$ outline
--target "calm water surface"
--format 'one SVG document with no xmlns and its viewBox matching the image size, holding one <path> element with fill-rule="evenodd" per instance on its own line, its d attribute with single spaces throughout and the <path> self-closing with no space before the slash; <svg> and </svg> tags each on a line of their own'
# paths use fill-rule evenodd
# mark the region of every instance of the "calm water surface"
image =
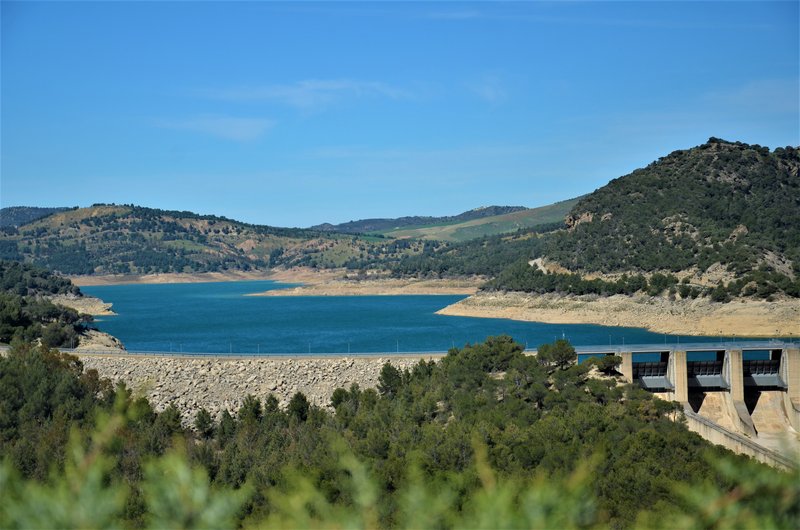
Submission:
<svg viewBox="0 0 800 530">
<path fill-rule="evenodd" d="M 250 297 L 245 294 L 290 287 L 273 281 L 151 285 L 82 286 L 82 291 L 112 303 L 117 316 L 97 317 L 96 324 L 98 328 L 119 338 L 131 351 L 159 351 L 217 353 L 290 353 L 294 354 L 443 351 L 451 347 L 483 341 L 487 336 L 507 334 L 532 347 L 564 336 L 576 345 L 603 344 L 719 341 L 721 339 L 657 334 L 640 329 L 591 325 L 548 324 L 507 320 L 435 315 L 438 310 L 465 297 L 460 295 L 412 296 L 370 296 Z"/>
</svg>

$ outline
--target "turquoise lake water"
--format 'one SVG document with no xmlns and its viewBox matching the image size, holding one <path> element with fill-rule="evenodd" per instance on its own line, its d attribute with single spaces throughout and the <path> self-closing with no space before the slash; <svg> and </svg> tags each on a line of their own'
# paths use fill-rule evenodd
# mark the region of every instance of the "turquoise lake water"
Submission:
<svg viewBox="0 0 800 530">
<path fill-rule="evenodd" d="M 270 281 L 184 284 L 95 286 L 82 288 L 83 292 L 112 303 L 117 316 L 97 317 L 96 327 L 117 337 L 132 351 L 164 351 L 168 352 L 294 354 L 445 351 L 451 347 L 483 341 L 487 336 L 507 334 L 531 348 L 563 336 L 576 345 L 699 342 L 719 342 L 721 338 L 680 336 L 651 333 L 642 329 L 588 325 L 567 325 L 436 315 L 436 311 L 463 298 L 459 295 L 418 296 L 250 297 L 243 295 L 290 286 Z"/>
</svg>

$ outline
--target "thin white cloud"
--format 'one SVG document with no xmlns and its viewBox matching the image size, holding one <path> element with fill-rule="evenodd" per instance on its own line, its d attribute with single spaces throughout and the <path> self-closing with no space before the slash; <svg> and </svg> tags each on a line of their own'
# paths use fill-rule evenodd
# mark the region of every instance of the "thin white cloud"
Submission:
<svg viewBox="0 0 800 530">
<path fill-rule="evenodd" d="M 275 121 L 259 118 L 243 118 L 214 115 L 202 115 L 185 119 L 171 120 L 160 119 L 154 121 L 155 126 L 162 128 L 187 131 L 205 134 L 229 140 L 240 141 L 249 141 L 258 138 L 275 125 Z"/>
<path fill-rule="evenodd" d="M 384 149 L 361 146 L 330 146 L 322 147 L 308 151 L 306 155 L 313 158 L 326 159 L 395 160 L 399 159 L 418 160 L 430 160 L 435 159 L 448 160 L 462 160 L 468 157 L 494 157 L 533 156 L 541 153 L 541 147 L 529 145 L 465 145 L 448 148 L 432 149 L 412 148 Z"/>
<path fill-rule="evenodd" d="M 800 81 L 796 79 L 772 79 L 768 80 L 756 80 L 734 88 L 713 92 L 707 95 L 707 99 L 713 102 L 742 109 L 753 110 L 764 112 L 787 114 L 791 113 L 796 114 L 800 111 Z"/>
<path fill-rule="evenodd" d="M 451 11 L 441 11 L 428 13 L 424 16 L 427 18 L 439 20 L 466 20 L 483 18 L 483 14 L 479 11 L 475 10 L 453 10 Z"/>
<path fill-rule="evenodd" d="M 508 94 L 504 84 L 497 76 L 488 76 L 478 81 L 467 85 L 468 89 L 480 98 L 489 103 L 495 104 L 500 103 L 507 99 Z"/>
<path fill-rule="evenodd" d="M 606 4 L 607 0 L 572 1 L 568 0 L 561 2 L 515 2 L 495 3 L 490 6 L 486 4 L 482 10 L 470 9 L 458 9 L 424 12 L 420 16 L 426 19 L 458 22 L 485 21 L 544 24 L 553 25 L 646 28 L 688 30 L 721 29 L 752 31 L 763 31 L 772 29 L 769 24 L 754 22 L 735 24 L 717 20 L 686 19 L 666 20 L 657 17 L 647 18 L 625 17 L 603 17 L 585 13 L 584 9 L 592 4 Z M 632 5 L 643 2 L 640 0 L 621 0 Z M 731 0 L 710 0 L 720 4 L 729 3 Z M 676 0 L 689 4 L 696 0 Z M 734 2 L 745 3 L 752 0 L 734 0 Z"/>
<path fill-rule="evenodd" d="M 394 99 L 406 98 L 410 95 L 407 91 L 383 82 L 346 79 L 310 79 L 288 84 L 271 84 L 199 91 L 201 96 L 228 101 L 273 101 L 301 108 L 309 108 L 324 105 L 346 97 L 382 97 Z"/>
</svg>

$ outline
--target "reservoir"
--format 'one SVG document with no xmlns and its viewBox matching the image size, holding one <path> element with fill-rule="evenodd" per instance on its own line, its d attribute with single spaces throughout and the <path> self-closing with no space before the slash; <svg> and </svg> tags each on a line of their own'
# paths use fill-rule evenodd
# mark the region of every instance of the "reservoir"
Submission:
<svg viewBox="0 0 800 530">
<path fill-rule="evenodd" d="M 508 320 L 436 315 L 436 311 L 466 297 L 459 295 L 254 297 L 247 294 L 295 286 L 271 281 L 96 286 L 81 287 L 83 292 L 112 303 L 116 316 L 97 317 L 95 323 L 98 328 L 119 338 L 129 350 L 195 353 L 244 354 L 319 354 L 435 352 L 483 341 L 489 336 L 507 334 L 530 348 L 564 337 L 576 345 L 699 342 L 718 342 L 725 338 L 666 335 L 649 332 L 643 329 L 577 324 L 549 324 Z"/>
</svg>

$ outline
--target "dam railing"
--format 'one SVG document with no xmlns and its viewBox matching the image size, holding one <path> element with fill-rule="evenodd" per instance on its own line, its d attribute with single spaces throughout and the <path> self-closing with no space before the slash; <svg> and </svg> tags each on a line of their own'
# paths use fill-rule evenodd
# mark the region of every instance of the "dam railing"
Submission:
<svg viewBox="0 0 800 530">
<path fill-rule="evenodd" d="M 399 357 L 441 357 L 446 355 L 448 351 L 401 351 L 379 352 L 261 352 L 224 352 L 158 351 L 98 349 L 94 350 L 59 348 L 61 352 L 77 356 L 86 355 L 145 357 L 196 358 L 236 359 L 252 358 L 250 359 L 293 358 L 299 359 L 308 358 L 341 358 L 346 357 L 350 358 Z M 0 353 L 8 349 L 0 347 Z"/>
</svg>

